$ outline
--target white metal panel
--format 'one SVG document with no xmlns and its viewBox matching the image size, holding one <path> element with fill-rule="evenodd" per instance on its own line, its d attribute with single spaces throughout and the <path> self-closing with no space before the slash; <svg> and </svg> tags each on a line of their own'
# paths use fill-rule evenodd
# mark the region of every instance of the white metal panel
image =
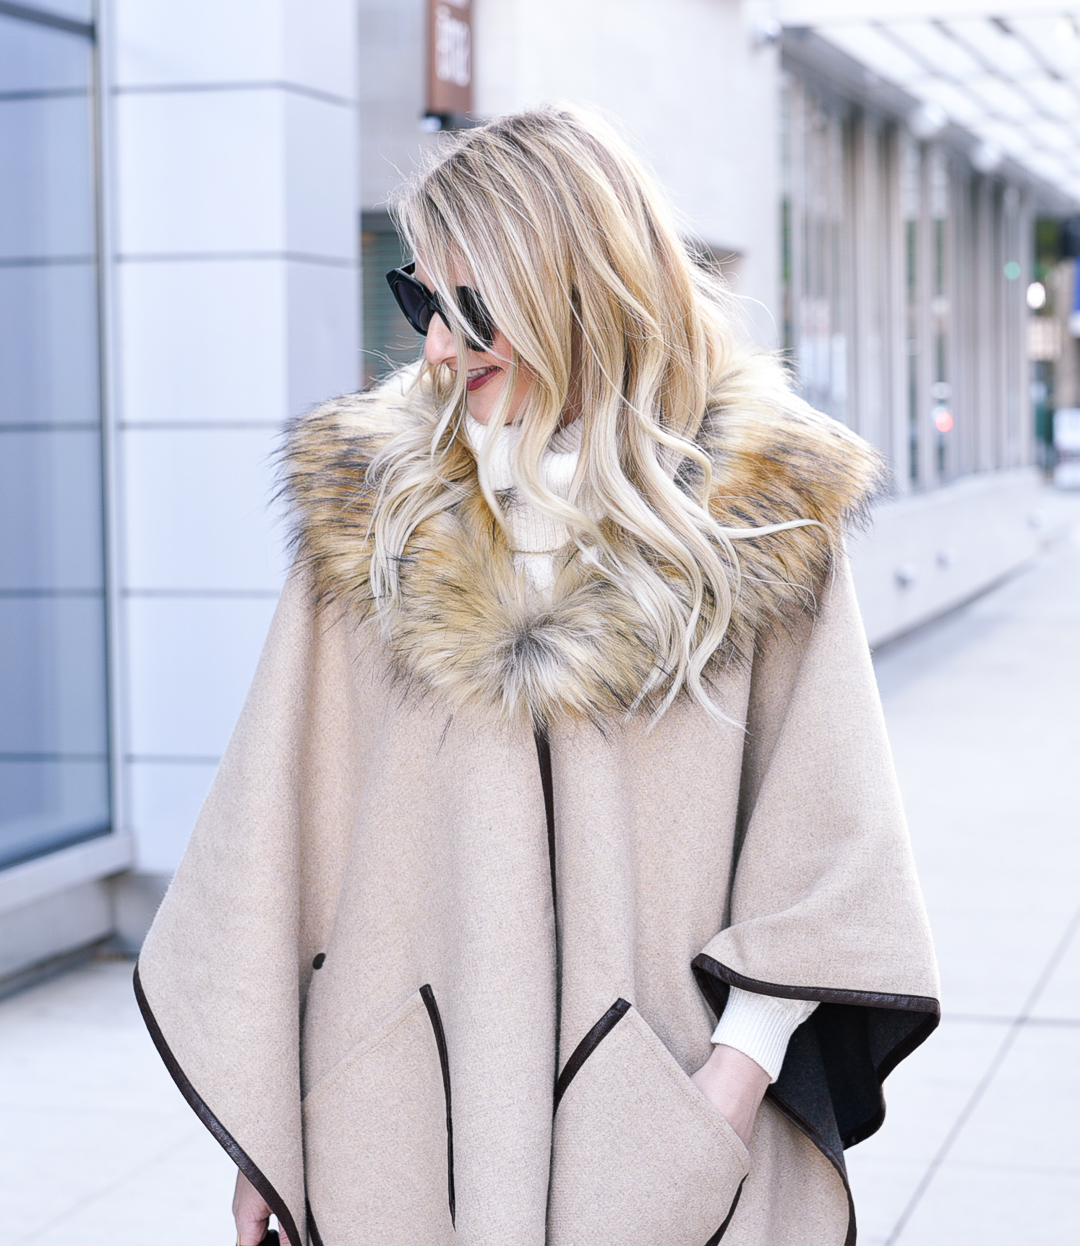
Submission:
<svg viewBox="0 0 1080 1246">
<path fill-rule="evenodd" d="M 1009 122 L 995 119 L 988 119 L 980 124 L 978 132 L 981 136 L 1000 147 L 1006 153 L 1020 159 L 1024 159 L 1032 148 L 1025 128 Z"/>
<path fill-rule="evenodd" d="M 1034 102 L 1002 78 L 986 75 L 981 77 L 969 80 L 965 84 L 965 88 L 980 102 L 988 116 L 1008 120 L 1018 120 L 1030 117 L 1035 113 Z"/>
<path fill-rule="evenodd" d="M 831 42 L 849 55 L 886 79 L 902 86 L 926 75 L 926 67 L 909 54 L 892 39 L 875 27 L 861 24 L 831 28 L 823 32 Z"/>
<path fill-rule="evenodd" d="M 886 23 L 884 30 L 937 74 L 953 79 L 975 76 L 984 70 L 981 64 L 964 42 L 950 36 L 946 29 L 927 21 Z"/>
<path fill-rule="evenodd" d="M 1033 99 L 1044 113 L 1075 124 L 1080 121 L 1080 90 L 1066 82 L 1046 77 L 1029 76 L 1020 80 L 1019 84 L 1027 95 Z"/>
<path fill-rule="evenodd" d="M 1057 121 L 1034 119 L 1026 122 L 1024 128 L 1036 146 L 1055 152 L 1070 154 L 1077 149 L 1077 137 L 1075 131 Z"/>
<path fill-rule="evenodd" d="M 1001 28 L 994 19 L 988 16 L 981 19 L 971 18 L 959 20 L 947 20 L 945 24 L 952 34 L 969 46 L 988 68 L 994 69 L 1005 77 L 1014 78 L 1038 71 L 1041 67 L 1021 40 Z"/>
<path fill-rule="evenodd" d="M 1009 23 L 1016 36 L 1026 41 L 1041 59 L 1063 77 L 1080 76 L 1080 32 L 1077 15 L 1063 12 L 1057 14 L 1044 14 L 1037 16 L 1010 16 Z"/>
<path fill-rule="evenodd" d="M 924 78 L 914 85 L 921 97 L 939 105 L 953 121 L 960 125 L 969 127 L 978 123 L 984 117 L 984 110 L 981 104 L 965 87 L 940 78 Z"/>
</svg>

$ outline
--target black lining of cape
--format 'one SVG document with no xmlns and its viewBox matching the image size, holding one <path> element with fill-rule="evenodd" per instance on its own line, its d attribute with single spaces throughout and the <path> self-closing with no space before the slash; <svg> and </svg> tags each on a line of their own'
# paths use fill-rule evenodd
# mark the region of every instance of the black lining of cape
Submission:
<svg viewBox="0 0 1080 1246">
<path fill-rule="evenodd" d="M 777 997 L 816 1001 L 821 1005 L 791 1038 L 779 1078 L 768 1089 L 765 1096 L 830 1160 L 843 1181 L 849 1204 L 849 1224 L 844 1246 L 854 1246 L 856 1234 L 855 1212 L 842 1151 L 870 1137 L 882 1125 L 886 1109 L 881 1085 L 890 1072 L 934 1031 L 940 1020 L 940 1003 L 931 997 L 773 984 L 746 977 L 702 953 L 691 962 L 700 989 L 718 1019 L 723 1012 L 730 987 Z"/>
<path fill-rule="evenodd" d="M 175 1057 L 158 1024 L 144 992 L 136 963 L 133 978 L 134 991 L 144 1021 L 157 1050 L 179 1090 L 192 1109 L 233 1161 L 264 1199 L 288 1236 L 291 1246 L 303 1246 L 294 1217 L 277 1191 L 219 1120 L 195 1089 Z M 313 1223 L 309 1224 L 313 1246 L 323 1246 Z"/>
</svg>

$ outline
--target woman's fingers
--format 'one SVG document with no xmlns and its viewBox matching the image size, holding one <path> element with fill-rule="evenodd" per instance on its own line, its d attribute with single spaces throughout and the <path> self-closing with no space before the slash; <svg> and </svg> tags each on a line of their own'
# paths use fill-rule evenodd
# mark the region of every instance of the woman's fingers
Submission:
<svg viewBox="0 0 1080 1246">
<path fill-rule="evenodd" d="M 232 1206 L 240 1246 L 258 1246 L 266 1235 L 271 1212 L 269 1206 L 255 1188 L 242 1173 L 238 1171 Z M 288 1242 L 283 1232 L 281 1238 L 283 1242 Z"/>
</svg>

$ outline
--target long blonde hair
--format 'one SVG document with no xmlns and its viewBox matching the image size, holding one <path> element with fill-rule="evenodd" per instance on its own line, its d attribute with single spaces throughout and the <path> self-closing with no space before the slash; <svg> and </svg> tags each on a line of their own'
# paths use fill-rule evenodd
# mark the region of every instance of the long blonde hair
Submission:
<svg viewBox="0 0 1080 1246">
<path fill-rule="evenodd" d="M 789 390 L 777 361 L 742 344 L 736 303 L 721 277 L 690 251 L 658 186 L 619 136 L 602 119 L 569 107 L 545 107 L 509 115 L 454 136 L 400 193 L 391 207 L 404 240 L 423 263 L 446 307 L 455 309 L 454 290 L 465 273 L 511 346 L 507 380 L 478 457 L 480 486 L 498 521 L 505 522 L 486 470 L 518 378 L 524 369 L 532 380 L 515 452 L 515 475 L 528 502 L 566 524 L 579 550 L 633 597 L 646 623 L 657 664 L 641 696 L 663 711 L 683 688 L 715 715 L 703 676 L 727 629 L 739 578 L 733 540 L 767 531 L 724 528 L 710 514 L 711 462 L 694 438 L 731 373 L 740 371 L 784 400 Z M 395 601 L 403 552 L 417 525 L 461 500 L 478 468 L 460 429 L 466 410 L 465 373 L 423 363 L 414 383 L 431 391 L 438 419 L 395 436 L 371 465 L 380 490 L 373 520 L 372 590 L 378 603 Z M 582 450 L 568 502 L 553 495 L 543 485 L 539 460 L 570 409 L 582 415 Z M 451 326 L 461 358 L 468 347 L 467 326 L 454 315 Z"/>
</svg>

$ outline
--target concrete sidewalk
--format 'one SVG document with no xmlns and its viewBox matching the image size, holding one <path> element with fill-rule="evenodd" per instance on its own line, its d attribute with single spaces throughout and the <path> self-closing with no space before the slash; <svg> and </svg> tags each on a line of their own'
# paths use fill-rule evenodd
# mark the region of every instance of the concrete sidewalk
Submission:
<svg viewBox="0 0 1080 1246">
<path fill-rule="evenodd" d="M 1080 692 L 1080 543 L 1065 541 L 1029 569 L 963 610 L 879 655 L 878 671 L 944 974 L 945 1019 L 938 1033 L 889 1079 L 889 1119 L 881 1133 L 848 1153 L 863 1245 L 900 1242 L 905 1246 L 1060 1246 L 1080 1239 Z M 138 1020 L 126 962 L 98 962 L 0 1003 L 0 1219 L 13 1246 L 207 1246 L 234 1241 L 229 1206 L 234 1170 L 172 1086 Z"/>
<path fill-rule="evenodd" d="M 887 1082 L 889 1114 L 882 1132 L 848 1153 L 863 1245 L 900 1242 L 907 1246 L 1059 1245 L 1080 1241 L 1080 642 L 1080 545 L 1075 536 L 1049 551 L 1037 564 L 961 611 L 879 654 L 877 670 L 942 969 L 944 1017 L 940 1030 Z"/>
<path fill-rule="evenodd" d="M 178 1094 L 141 1024 L 131 987 L 131 962 L 96 962 L 8 999 L 0 1005 L 0 1219 L 10 1246 L 226 1246 L 236 1240 L 230 1209 L 235 1168 Z"/>
</svg>

